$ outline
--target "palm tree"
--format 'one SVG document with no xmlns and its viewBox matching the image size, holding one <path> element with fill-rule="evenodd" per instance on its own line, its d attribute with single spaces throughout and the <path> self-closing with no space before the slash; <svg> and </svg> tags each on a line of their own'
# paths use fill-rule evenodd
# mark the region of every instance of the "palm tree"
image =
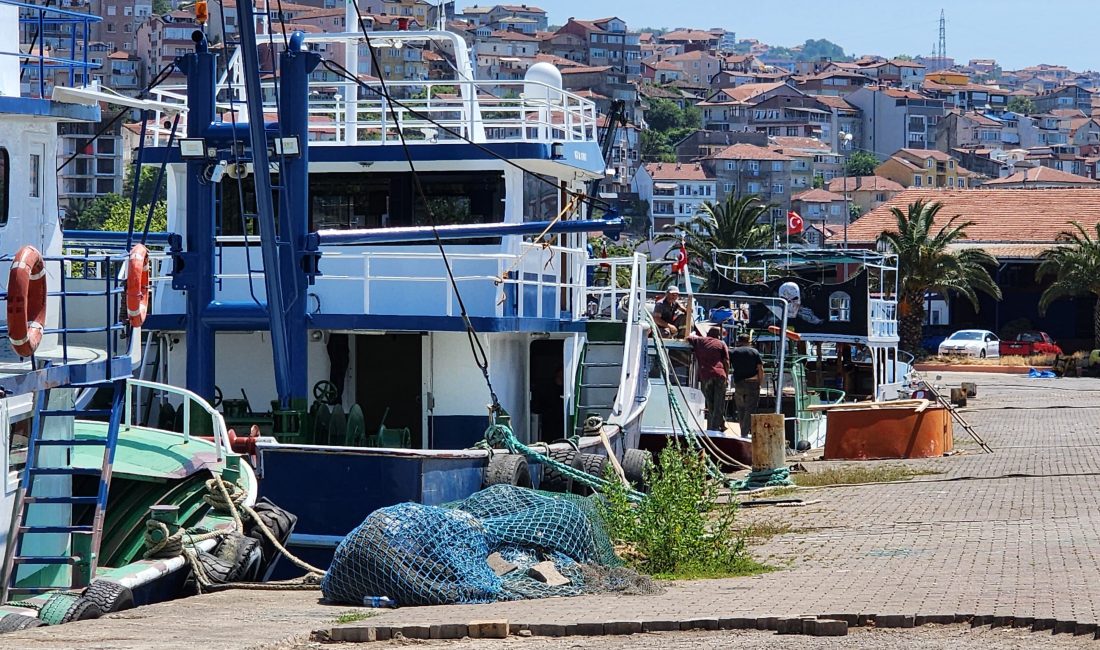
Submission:
<svg viewBox="0 0 1100 650">
<path fill-rule="evenodd" d="M 1051 303 L 1063 297 L 1092 294 L 1100 297 L 1100 223 L 1095 226 L 1096 233 L 1095 238 L 1076 220 L 1072 225 L 1074 229 L 1060 232 L 1056 240 L 1063 245 L 1044 251 L 1041 256 L 1042 261 L 1037 270 L 1037 281 L 1048 275 L 1055 276 L 1054 282 L 1043 291 L 1038 306 L 1040 314 L 1044 316 Z M 1100 347 L 1100 299 L 1094 305 L 1094 347 Z"/>
<path fill-rule="evenodd" d="M 717 249 L 754 249 L 769 248 L 773 246 L 776 230 L 774 225 L 760 221 L 769 211 L 772 206 L 764 203 L 755 195 L 737 198 L 731 194 L 722 204 L 705 202 L 698 213 L 686 222 L 665 226 L 665 232 L 655 237 L 654 241 L 683 241 L 688 254 L 689 267 L 694 273 L 708 278 L 712 269 L 713 251 Z"/>
<path fill-rule="evenodd" d="M 979 306 L 976 290 L 1000 300 L 1001 292 L 985 267 L 997 264 L 995 259 L 983 250 L 976 248 L 967 248 L 955 251 L 948 250 L 952 244 L 966 238 L 965 229 L 974 222 L 957 223 L 958 214 L 933 233 L 935 218 L 943 206 L 940 202 L 927 202 L 919 200 L 909 205 L 905 213 L 899 207 L 891 210 L 897 221 L 897 230 L 883 232 L 879 238 L 879 243 L 898 255 L 899 279 L 899 331 L 902 348 L 912 352 L 919 351 L 925 310 L 925 295 L 930 291 L 961 294 L 967 298 L 977 311 Z"/>
</svg>

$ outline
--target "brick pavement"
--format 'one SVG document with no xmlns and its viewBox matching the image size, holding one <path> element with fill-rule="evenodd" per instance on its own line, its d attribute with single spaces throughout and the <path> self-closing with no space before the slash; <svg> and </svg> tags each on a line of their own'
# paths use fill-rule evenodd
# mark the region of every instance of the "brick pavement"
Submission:
<svg viewBox="0 0 1100 650">
<path fill-rule="evenodd" d="M 906 463 L 943 472 L 902 483 L 799 490 L 798 495 L 820 502 L 800 508 L 745 509 L 741 518 L 788 522 L 797 531 L 774 537 L 752 551 L 780 570 L 749 578 L 674 583 L 658 596 L 596 596 L 464 606 L 406 608 L 381 612 L 361 623 L 335 627 L 330 621 L 347 607 L 317 607 L 314 595 L 241 596 L 256 607 L 250 645 L 218 644 L 222 647 L 255 647 L 278 640 L 263 622 L 270 617 L 295 623 L 284 628 L 306 633 L 306 626 L 331 632 L 368 627 L 462 625 L 472 620 L 502 618 L 527 626 L 563 624 L 570 633 L 603 630 L 603 623 L 658 622 L 705 627 L 736 619 L 838 614 L 877 616 L 880 624 L 912 624 L 911 615 L 978 616 L 977 622 L 1031 624 L 1092 635 L 1100 617 L 1100 507 L 1100 379 L 1035 380 L 1006 376 L 978 376 L 979 395 L 964 413 L 997 453 L 981 455 L 973 445 L 957 456 Z M 0 647 L 98 647 L 91 640 L 136 638 L 140 616 L 153 616 L 166 639 L 190 639 L 203 648 L 200 604 L 233 596 L 218 594 L 137 610 L 122 618 L 1 636 Z M 968 376 L 944 374 L 944 382 L 955 385 Z M 249 620 L 238 616 L 232 625 L 248 630 Z M 108 647 L 143 647 L 112 642 Z M 172 618 L 158 618 L 157 612 L 172 612 Z M 303 614 L 296 618 L 285 616 L 291 609 Z"/>
</svg>

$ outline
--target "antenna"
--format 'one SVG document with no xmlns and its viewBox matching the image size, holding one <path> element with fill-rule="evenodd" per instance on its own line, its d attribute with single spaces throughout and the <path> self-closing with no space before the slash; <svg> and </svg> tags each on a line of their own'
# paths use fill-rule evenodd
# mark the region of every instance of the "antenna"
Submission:
<svg viewBox="0 0 1100 650">
<path fill-rule="evenodd" d="M 941 13 L 939 21 L 939 36 L 937 53 L 938 57 L 938 69 L 942 70 L 946 68 L 946 23 L 944 10 L 941 7 Z"/>
</svg>

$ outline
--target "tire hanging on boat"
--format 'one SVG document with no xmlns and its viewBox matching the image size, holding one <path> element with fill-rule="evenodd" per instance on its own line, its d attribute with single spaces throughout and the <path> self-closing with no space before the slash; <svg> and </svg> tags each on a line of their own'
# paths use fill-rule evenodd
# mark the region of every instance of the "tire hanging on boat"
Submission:
<svg viewBox="0 0 1100 650">
<path fill-rule="evenodd" d="M 82 592 L 81 597 L 86 600 L 93 602 L 105 613 L 110 613 L 132 609 L 135 605 L 134 598 L 131 590 L 127 587 L 116 582 L 100 579 L 94 581 Z"/>
<path fill-rule="evenodd" d="M 45 266 L 41 255 L 35 247 L 26 244 L 17 252 L 10 268 L 8 280 L 7 311 L 8 334 L 9 342 L 14 352 L 23 358 L 32 356 L 41 342 L 47 315 L 47 288 Z"/>
<path fill-rule="evenodd" d="M 147 248 L 142 244 L 138 243 L 133 246 L 129 255 L 126 286 L 126 302 L 127 314 L 131 326 L 136 328 L 142 326 L 147 317 L 150 292 L 150 276 L 151 266 Z"/>
<path fill-rule="evenodd" d="M 599 479 L 603 479 L 608 461 L 608 457 L 598 454 L 582 453 L 578 455 L 579 469 L 589 475 Z M 585 496 L 594 493 L 594 490 L 587 485 L 577 481 L 573 483 L 574 493 Z"/>
<path fill-rule="evenodd" d="M 497 454 L 490 458 L 485 474 L 484 483 L 486 487 L 502 484 L 528 488 L 532 486 L 529 468 L 527 460 L 524 456 L 517 454 Z"/>
<path fill-rule="evenodd" d="M 623 471 L 626 479 L 641 492 L 648 492 L 648 483 L 645 475 L 646 467 L 652 464 L 652 455 L 648 451 L 641 449 L 627 449 L 624 454 L 622 464 Z"/>
<path fill-rule="evenodd" d="M 0 633 L 17 631 L 43 626 L 46 624 L 41 620 L 34 617 L 11 613 L 3 615 L 0 619 Z"/>
<path fill-rule="evenodd" d="M 573 480 L 571 476 L 564 473 L 556 467 L 548 464 L 544 464 L 542 478 L 540 484 L 540 489 L 546 491 L 568 493 L 572 491 L 573 485 Z M 580 453 L 573 449 L 565 449 L 563 450 L 552 450 L 548 453 L 550 458 L 570 467 L 577 468 L 576 459 Z"/>
</svg>

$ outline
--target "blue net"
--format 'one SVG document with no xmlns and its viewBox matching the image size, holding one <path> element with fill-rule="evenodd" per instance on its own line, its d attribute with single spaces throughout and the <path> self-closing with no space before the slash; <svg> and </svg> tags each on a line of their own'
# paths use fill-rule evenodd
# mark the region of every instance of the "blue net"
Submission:
<svg viewBox="0 0 1100 650">
<path fill-rule="evenodd" d="M 376 510 L 341 542 L 320 587 L 327 601 L 360 605 L 374 597 L 387 596 L 400 606 L 487 602 L 588 593 L 584 566 L 620 566 L 592 498 L 545 493 L 499 484 L 478 492 L 465 500 L 443 507 L 406 503 Z M 531 566 L 549 560 L 570 583 L 554 587 L 527 575 Z M 499 577 L 489 565 L 488 557 L 495 552 L 518 568 Z"/>
</svg>

